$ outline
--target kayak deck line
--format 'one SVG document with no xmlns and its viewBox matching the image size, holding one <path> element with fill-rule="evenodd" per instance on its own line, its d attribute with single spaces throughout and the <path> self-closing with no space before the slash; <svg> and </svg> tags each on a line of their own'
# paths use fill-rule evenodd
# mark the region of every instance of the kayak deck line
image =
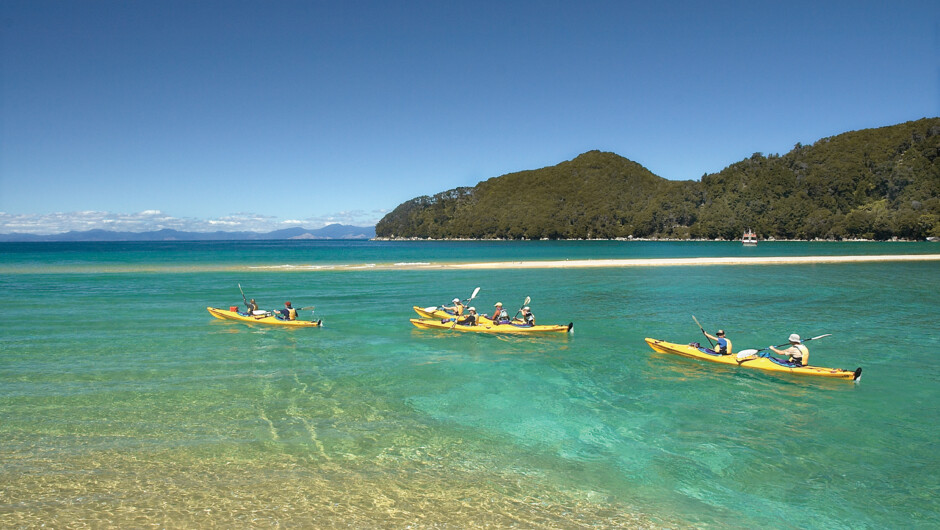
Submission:
<svg viewBox="0 0 940 530">
<path fill-rule="evenodd" d="M 475 325 L 469 325 L 455 324 L 451 319 L 435 319 L 413 318 L 409 320 L 418 329 L 430 329 L 451 330 L 463 332 L 469 332 L 499 334 L 544 334 L 573 333 L 573 322 L 566 325 L 539 325 L 531 326 L 508 323 L 496 324 L 489 320 L 485 320 Z"/>
</svg>

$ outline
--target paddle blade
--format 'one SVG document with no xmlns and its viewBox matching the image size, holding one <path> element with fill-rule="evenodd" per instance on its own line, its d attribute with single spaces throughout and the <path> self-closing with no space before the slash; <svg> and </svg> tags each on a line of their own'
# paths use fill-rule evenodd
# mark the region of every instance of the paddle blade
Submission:
<svg viewBox="0 0 940 530">
<path fill-rule="evenodd" d="M 439 308 L 436 306 L 428 306 L 430 307 L 425 307 L 424 310 L 429 313 L 436 311 Z"/>
<path fill-rule="evenodd" d="M 476 287 L 468 301 L 471 301 L 477 296 L 481 289 L 480 287 Z"/>
<path fill-rule="evenodd" d="M 759 350 L 755 349 L 746 349 L 738 352 L 736 356 L 738 361 L 744 360 L 758 355 Z"/>
</svg>

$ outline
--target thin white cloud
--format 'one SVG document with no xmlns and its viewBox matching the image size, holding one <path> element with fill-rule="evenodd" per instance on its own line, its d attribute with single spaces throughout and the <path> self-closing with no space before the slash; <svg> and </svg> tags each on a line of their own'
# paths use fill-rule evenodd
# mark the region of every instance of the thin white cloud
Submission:
<svg viewBox="0 0 940 530">
<path fill-rule="evenodd" d="M 171 216 L 159 210 L 146 210 L 138 213 L 121 213 L 94 211 L 60 212 L 44 214 L 11 214 L 0 211 L 0 234 L 18 233 L 44 235 L 99 229 L 120 232 L 145 232 L 166 229 L 195 232 L 236 231 L 267 232 L 290 226 L 300 226 L 313 229 L 336 223 L 358 226 L 373 226 L 388 211 L 384 210 L 363 211 L 359 210 L 342 212 L 321 216 L 282 220 L 276 217 L 247 212 L 239 212 L 216 218 L 204 219 Z"/>
<path fill-rule="evenodd" d="M 320 227 L 335 223 L 356 226 L 373 226 L 389 211 L 382 209 L 369 211 L 363 210 L 355 210 L 345 211 L 323 216 L 315 216 L 309 217 L 304 220 L 305 226 L 313 226 Z"/>
</svg>

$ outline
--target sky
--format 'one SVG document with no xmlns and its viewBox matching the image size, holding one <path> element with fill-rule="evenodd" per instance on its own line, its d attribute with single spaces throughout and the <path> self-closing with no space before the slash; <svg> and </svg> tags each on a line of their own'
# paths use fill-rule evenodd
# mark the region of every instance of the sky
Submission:
<svg viewBox="0 0 940 530">
<path fill-rule="evenodd" d="M 940 2 L 932 1 L 551 1 L 282 1 L 4 0 L 0 4 L 0 231 L 43 234 L 100 228 L 135 232 L 167 228 L 196 231 L 237 230 L 267 231 L 292 226 L 315 228 L 334 222 L 368 227 L 404 201 L 513 172 L 555 165 L 593 149 L 617 153 L 668 179 L 697 179 L 757 153 L 785 154 L 796 144 L 857 130 L 940 116 Z"/>
</svg>

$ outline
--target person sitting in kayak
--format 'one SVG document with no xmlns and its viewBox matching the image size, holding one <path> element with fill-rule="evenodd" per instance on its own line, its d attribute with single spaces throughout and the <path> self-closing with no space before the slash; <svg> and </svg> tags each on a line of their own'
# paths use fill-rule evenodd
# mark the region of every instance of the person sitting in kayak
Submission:
<svg viewBox="0 0 940 530">
<path fill-rule="evenodd" d="M 513 321 L 522 321 L 523 325 L 530 326 L 535 326 L 535 318 L 528 305 L 521 309 L 522 315 L 521 319 L 515 318 L 514 317 Z"/>
<path fill-rule="evenodd" d="M 297 309 L 293 308 L 290 301 L 286 301 L 285 304 L 285 309 L 279 311 L 281 320 L 288 320 L 292 321 L 297 319 Z"/>
<path fill-rule="evenodd" d="M 255 299 L 251 299 L 249 303 L 247 305 L 247 314 L 253 316 L 258 310 L 258 306 L 256 303 Z"/>
<path fill-rule="evenodd" d="M 503 309 L 503 305 L 501 302 L 497 302 L 494 306 L 493 316 L 489 318 L 496 324 L 509 323 L 508 313 Z"/>
<path fill-rule="evenodd" d="M 789 336 L 790 347 L 784 350 L 779 350 L 772 345 L 768 348 L 775 353 L 781 355 L 787 355 L 790 363 L 795 366 L 807 366 L 809 353 L 808 348 L 803 344 L 799 335 L 794 333 Z"/>
<path fill-rule="evenodd" d="M 462 319 L 457 319 L 456 324 L 468 326 L 475 326 L 477 321 L 477 315 L 475 307 L 468 307 L 468 315 Z"/>
<path fill-rule="evenodd" d="M 714 349 L 715 353 L 718 353 L 722 355 L 728 355 L 732 353 L 732 342 L 726 338 L 724 330 L 719 329 L 716 333 L 717 337 L 703 331 L 706 337 L 716 342 L 716 345 Z"/>
<path fill-rule="evenodd" d="M 443 310 L 453 313 L 455 316 L 459 317 L 463 315 L 464 307 L 459 298 L 455 298 L 452 302 L 454 305 L 450 307 L 442 307 Z"/>
</svg>

